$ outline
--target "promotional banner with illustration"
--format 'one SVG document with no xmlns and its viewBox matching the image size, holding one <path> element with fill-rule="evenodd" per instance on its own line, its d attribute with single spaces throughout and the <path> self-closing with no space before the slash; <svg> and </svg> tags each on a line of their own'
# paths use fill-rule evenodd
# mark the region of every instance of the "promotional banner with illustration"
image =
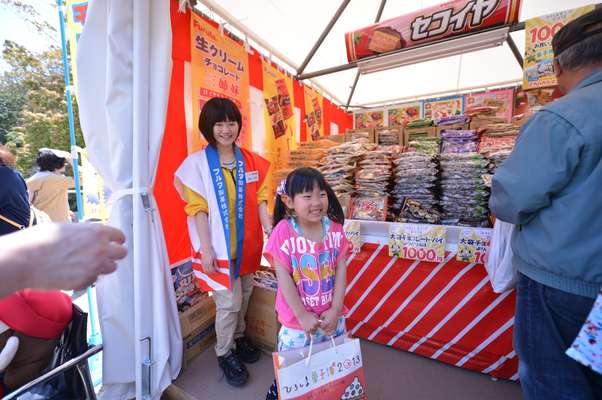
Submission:
<svg viewBox="0 0 602 400">
<path fill-rule="evenodd" d="M 384 110 L 373 110 L 375 111 L 362 112 L 358 112 L 354 113 L 354 128 L 357 129 L 376 128 L 380 128 L 384 127 Z"/>
<path fill-rule="evenodd" d="M 513 117 L 514 89 L 504 89 L 502 90 L 497 90 L 477 93 L 473 93 L 465 95 L 465 105 L 464 112 L 470 114 L 471 110 L 477 107 L 486 106 L 497 107 L 497 110 L 495 114 L 496 117 L 503 118 L 509 123 Z"/>
<path fill-rule="evenodd" d="M 324 134 L 323 96 L 320 93 L 307 86 L 304 87 L 305 100 L 306 122 L 308 133 L 308 142 L 315 141 Z"/>
<path fill-rule="evenodd" d="M 66 17 L 67 33 L 69 44 L 69 48 L 71 60 L 70 64 L 73 80 L 72 78 L 72 83 L 77 89 L 77 69 L 76 60 L 78 39 L 83 30 L 88 7 L 88 1 L 74 0 L 67 0 L 65 4 L 66 6 Z"/>
<path fill-rule="evenodd" d="M 451 96 L 437 99 L 428 100 L 424 102 L 424 118 L 433 119 L 438 119 L 455 115 L 460 115 L 464 113 L 464 96 Z"/>
<path fill-rule="evenodd" d="M 557 84 L 552 65 L 554 56 L 551 42 L 554 35 L 565 25 L 569 22 L 593 10 L 596 6 L 590 5 L 570 10 L 567 10 L 527 20 L 525 23 L 525 51 L 524 66 L 523 87 L 525 90 L 544 87 L 554 86 Z"/>
<path fill-rule="evenodd" d="M 502 25 L 518 22 L 518 16 L 520 8 L 520 0 L 452 0 L 409 14 L 387 20 L 374 25 L 345 34 L 347 57 L 349 62 L 372 56 L 427 43 L 449 37 Z"/>
<path fill-rule="evenodd" d="M 197 124 L 200 111 L 205 103 L 213 97 L 223 97 L 231 99 L 240 109 L 242 116 L 242 129 L 238 142 L 242 147 L 251 148 L 252 142 L 249 115 L 249 76 L 248 55 L 244 47 L 226 34 L 222 34 L 199 16 L 193 14 L 191 18 L 191 57 L 192 79 L 192 118 L 193 124 L 192 137 L 188 138 L 189 154 L 199 149 L 204 143 Z"/>
<path fill-rule="evenodd" d="M 84 220 L 96 220 L 107 221 L 109 217 L 110 206 L 109 203 L 111 191 L 104 183 L 103 179 L 96 171 L 87 158 L 87 152 L 84 150 L 80 155 L 81 163 L 80 176 L 81 174 L 83 205 Z"/>
<path fill-rule="evenodd" d="M 445 255 L 446 235 L 446 231 L 444 226 L 404 223 L 398 224 L 389 224 L 389 256 L 431 262 L 439 262 L 443 261 Z"/>
<path fill-rule="evenodd" d="M 465 227 L 460 230 L 458 242 L 458 249 L 456 258 L 458 261 L 481 264 L 486 264 L 488 257 L 488 253 L 493 230 L 486 228 L 473 228 Z"/>
<path fill-rule="evenodd" d="M 270 160 L 273 160 L 273 169 L 282 169 L 286 164 L 286 160 L 290 150 L 296 148 L 296 119 L 294 114 L 293 87 L 293 82 L 291 77 L 272 66 L 269 61 L 262 60 L 263 82 L 263 89 L 266 133 L 265 142 L 265 153 Z"/>
<path fill-rule="evenodd" d="M 402 104 L 393 108 L 388 109 L 388 127 L 402 127 L 409 122 L 422 118 L 422 102 L 414 102 L 412 103 Z"/>
</svg>

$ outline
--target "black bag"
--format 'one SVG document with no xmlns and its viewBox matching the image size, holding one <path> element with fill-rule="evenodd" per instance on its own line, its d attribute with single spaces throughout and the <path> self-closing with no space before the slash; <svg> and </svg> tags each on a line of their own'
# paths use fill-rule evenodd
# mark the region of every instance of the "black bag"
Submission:
<svg viewBox="0 0 602 400">
<path fill-rule="evenodd" d="M 87 361 L 83 361 L 77 365 L 62 372 L 58 375 L 33 387 L 27 392 L 16 398 L 20 400 L 36 399 L 69 400 L 96 399 Z M 73 303 L 73 318 L 63 332 L 55 349 L 53 357 L 49 365 L 43 373 L 47 373 L 75 357 L 79 356 L 88 350 L 87 337 L 87 314 Z"/>
</svg>

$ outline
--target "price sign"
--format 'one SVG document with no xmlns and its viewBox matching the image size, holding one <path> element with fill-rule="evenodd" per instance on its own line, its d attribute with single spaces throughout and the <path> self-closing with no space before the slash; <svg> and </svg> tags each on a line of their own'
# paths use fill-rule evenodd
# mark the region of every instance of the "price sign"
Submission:
<svg viewBox="0 0 602 400">
<path fill-rule="evenodd" d="M 461 228 L 458 244 L 458 249 L 456 258 L 458 261 L 481 264 L 485 264 L 487 261 L 492 232 L 492 229 L 482 228 Z"/>
<path fill-rule="evenodd" d="M 351 252 L 358 253 L 361 249 L 362 243 L 360 231 L 361 226 L 360 221 L 350 220 L 345 220 L 344 225 L 344 229 L 347 239 L 351 245 Z"/>
<path fill-rule="evenodd" d="M 389 227 L 389 255 L 406 259 L 410 259 L 431 262 L 442 262 L 445 256 L 446 232 L 445 227 L 432 225 L 418 224 L 391 224 Z"/>
</svg>

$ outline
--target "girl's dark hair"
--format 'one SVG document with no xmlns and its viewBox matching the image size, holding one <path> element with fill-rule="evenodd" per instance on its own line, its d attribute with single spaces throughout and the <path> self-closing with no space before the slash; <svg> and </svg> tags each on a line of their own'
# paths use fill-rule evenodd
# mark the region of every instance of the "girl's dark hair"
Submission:
<svg viewBox="0 0 602 400">
<path fill-rule="evenodd" d="M 0 166 L 11 167 L 9 168 L 14 168 L 16 164 L 15 156 L 3 145 L 0 144 Z"/>
<path fill-rule="evenodd" d="M 199 115 L 198 127 L 204 137 L 208 143 L 215 145 L 216 141 L 213 132 L 214 125 L 219 122 L 232 121 L 236 121 L 238 124 L 238 132 L 237 139 L 242 127 L 242 117 L 239 109 L 234 102 L 226 98 L 214 97 L 205 103 Z"/>
<path fill-rule="evenodd" d="M 40 167 L 40 171 L 49 171 L 51 172 L 61 168 L 66 164 L 66 159 L 56 156 L 52 151 L 46 150 L 41 150 L 38 154 L 36 161 L 37 165 Z"/>
<path fill-rule="evenodd" d="M 312 191 L 316 183 L 320 189 L 326 191 L 328 199 L 328 204 L 327 217 L 340 224 L 344 224 L 344 213 L 340 204 L 332 188 L 329 186 L 321 172 L 313 168 L 303 167 L 294 170 L 287 176 L 285 186 L 285 193 L 292 199 L 297 195 L 305 192 Z M 273 218 L 273 228 L 283 219 L 286 218 L 288 210 L 281 197 L 281 195 L 277 194 L 274 207 Z"/>
</svg>

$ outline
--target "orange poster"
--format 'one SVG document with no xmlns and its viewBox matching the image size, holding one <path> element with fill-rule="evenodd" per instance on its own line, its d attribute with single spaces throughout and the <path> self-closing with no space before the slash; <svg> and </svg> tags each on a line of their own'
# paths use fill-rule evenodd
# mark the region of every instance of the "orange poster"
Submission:
<svg viewBox="0 0 602 400">
<path fill-rule="evenodd" d="M 266 131 L 265 142 L 265 148 L 266 154 L 272 165 L 275 170 L 282 169 L 286 164 L 290 150 L 296 148 L 296 119 L 294 113 L 293 90 L 293 82 L 292 78 L 272 66 L 269 61 L 262 60 L 264 109 Z"/>
<path fill-rule="evenodd" d="M 315 140 L 324 135 L 323 96 L 318 92 L 309 87 L 304 86 L 305 101 L 306 121 L 308 134 L 307 141 L 310 142 Z"/>
<path fill-rule="evenodd" d="M 192 86 L 192 123 L 193 127 L 192 136 L 188 138 L 189 153 L 200 149 L 205 142 L 198 128 L 198 119 L 201 108 L 211 97 L 223 97 L 231 99 L 240 109 L 242 116 L 242 131 L 237 143 L 246 148 L 250 149 L 252 145 L 249 110 L 249 74 L 248 55 L 243 46 L 207 23 L 202 17 L 193 14 L 191 20 L 191 52 Z"/>
</svg>

